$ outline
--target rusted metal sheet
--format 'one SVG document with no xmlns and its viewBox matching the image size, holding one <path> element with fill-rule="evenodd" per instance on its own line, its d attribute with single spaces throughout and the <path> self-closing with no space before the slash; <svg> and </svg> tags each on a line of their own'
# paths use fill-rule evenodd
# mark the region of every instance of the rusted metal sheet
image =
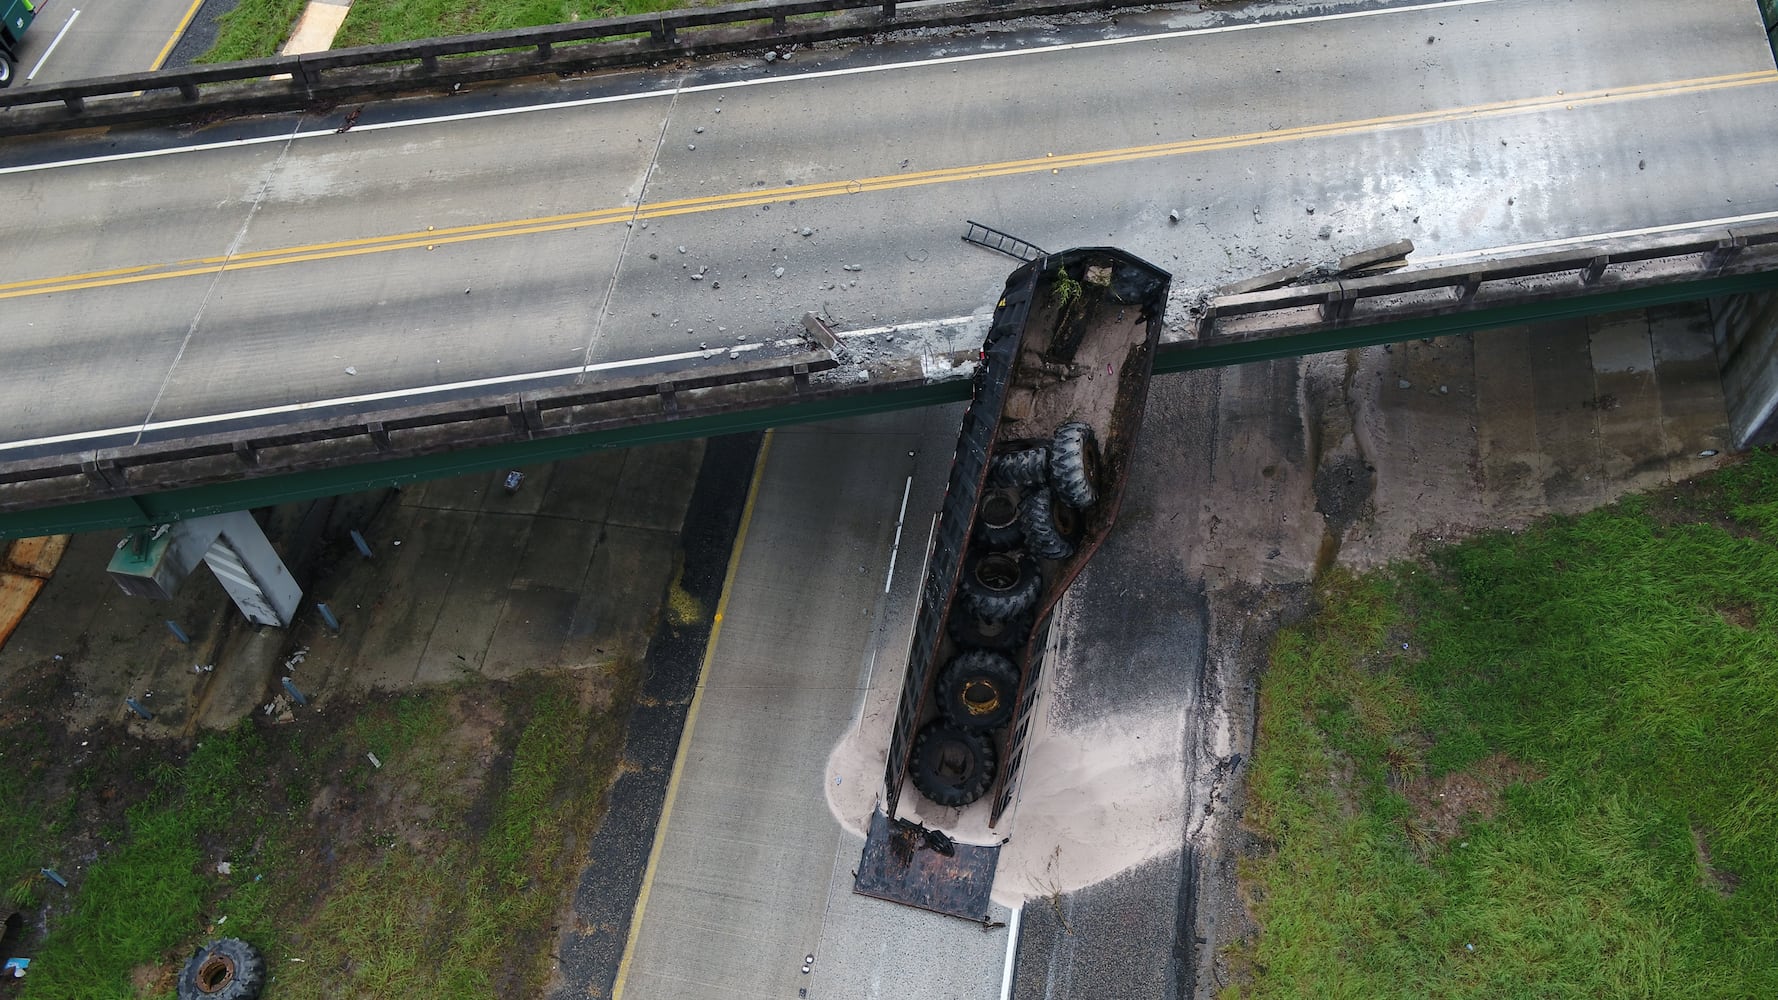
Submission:
<svg viewBox="0 0 1778 1000">
<path fill-rule="evenodd" d="M 904 820 L 893 820 L 880 812 L 874 813 L 854 887 L 854 892 L 986 924 L 990 914 L 990 895 L 1000 847 L 953 843 L 944 834 Z"/>
</svg>

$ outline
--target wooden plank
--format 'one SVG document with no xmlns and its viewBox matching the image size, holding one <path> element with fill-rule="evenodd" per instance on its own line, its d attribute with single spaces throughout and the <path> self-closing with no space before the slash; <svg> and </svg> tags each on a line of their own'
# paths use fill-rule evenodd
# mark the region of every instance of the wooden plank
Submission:
<svg viewBox="0 0 1778 1000">
<path fill-rule="evenodd" d="M 46 583 L 44 579 L 20 574 L 0 573 L 0 649 L 4 647 L 14 630 L 22 620 L 37 595 Z"/>
<path fill-rule="evenodd" d="M 52 576 L 67 546 L 70 536 L 65 534 L 15 539 L 0 557 L 0 571 L 47 580 Z"/>
</svg>

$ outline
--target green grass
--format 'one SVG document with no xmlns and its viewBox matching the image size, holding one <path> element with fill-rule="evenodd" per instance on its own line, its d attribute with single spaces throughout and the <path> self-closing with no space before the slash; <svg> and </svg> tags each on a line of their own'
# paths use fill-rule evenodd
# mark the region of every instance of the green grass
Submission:
<svg viewBox="0 0 1778 1000">
<path fill-rule="evenodd" d="M 224 831 L 248 832 L 257 825 L 242 792 L 263 762 L 265 745 L 249 723 L 232 731 L 207 737 L 182 764 L 157 769 L 155 788 L 128 811 L 125 840 L 89 868 L 68 913 L 59 920 L 34 961 L 22 995 L 28 1000 L 101 1000 L 136 997 L 130 978 L 133 967 L 156 964 L 206 923 L 204 905 L 216 896 L 215 859 L 203 847 Z"/>
<path fill-rule="evenodd" d="M 339 48 L 417 40 L 676 9 L 693 5 L 682 0 L 520 0 L 510 3 L 451 0 L 356 0 L 331 47 Z M 195 61 L 202 63 L 218 63 L 275 56 L 290 36 L 308 0 L 240 0 L 235 9 L 220 19 L 216 43 Z"/>
<path fill-rule="evenodd" d="M 359 46 L 563 23 L 680 8 L 694 5 L 678 0 L 515 0 L 509 3 L 496 3 L 483 0 L 355 0 L 336 40 L 335 47 Z"/>
<path fill-rule="evenodd" d="M 357 726 L 357 737 L 380 742 L 383 767 L 366 781 L 411 783 L 444 838 L 440 849 L 427 849 L 406 835 L 374 830 L 369 844 L 336 867 L 325 899 L 306 909 L 298 893 L 288 898 L 292 911 L 301 910 L 302 931 L 279 944 L 279 998 L 478 998 L 541 995 L 553 947 L 552 928 L 578 867 L 576 850 L 597 824 L 603 791 L 614 774 L 622 734 L 616 709 L 586 712 L 564 682 L 537 677 L 526 681 L 511 714 L 525 721 L 510 745 L 510 764 L 470 799 L 461 794 L 458 750 L 434 738 L 444 702 L 436 694 L 411 697 Z"/>
<path fill-rule="evenodd" d="M 1427 563 L 1362 578 L 1333 574 L 1320 585 L 1321 610 L 1310 622 L 1280 634 L 1264 681 L 1247 822 L 1272 849 L 1243 864 L 1243 880 L 1262 933 L 1228 955 L 1240 974 L 1227 997 L 1749 997 L 1778 995 L 1778 720 L 1778 460 L 1762 452 L 1693 491 L 1638 498 L 1581 517 L 1553 519 L 1531 531 L 1483 537 L 1439 553 Z M 1452 775 L 1479 774 L 1505 759 L 1523 779 L 1503 784 L 1492 819 L 1476 816 L 1449 841 L 1434 836 L 1413 792 Z"/>
<path fill-rule="evenodd" d="M 307 0 L 240 0 L 235 8 L 220 19 L 217 39 L 209 50 L 197 58 L 198 63 L 221 63 L 275 56 L 292 32 L 306 5 Z"/>
<path fill-rule="evenodd" d="M 7 756 L 29 761 L 8 775 L 9 808 L 0 817 L 0 867 L 17 906 L 41 914 L 50 928 L 22 985 L 25 1000 L 124 1000 L 146 994 L 170 1000 L 172 978 L 195 946 L 220 935 L 244 937 L 266 952 L 277 998 L 486 998 L 542 995 L 557 921 L 615 772 L 636 670 L 620 664 L 595 685 L 607 693 L 585 707 L 580 683 L 546 675 L 511 684 L 478 683 L 387 698 L 278 727 L 254 716 L 227 733 L 206 735 L 182 763 L 171 754 L 94 754 L 103 776 L 29 755 L 42 742 L 27 725 L 0 733 Z M 64 861 L 71 888 L 57 890 L 35 874 L 60 856 L 45 841 L 45 819 L 69 832 L 100 836 L 99 858 L 83 871 Z M 95 805 L 115 792 L 120 800 L 109 810 Z M 234 866 L 226 877 L 215 870 L 221 859 Z M 62 780 L 78 794 L 53 791 Z"/>
</svg>

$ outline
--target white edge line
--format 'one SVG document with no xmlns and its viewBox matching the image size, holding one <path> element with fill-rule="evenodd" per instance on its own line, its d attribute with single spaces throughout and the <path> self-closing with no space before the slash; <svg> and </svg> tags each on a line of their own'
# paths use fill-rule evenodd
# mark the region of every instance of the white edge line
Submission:
<svg viewBox="0 0 1778 1000">
<path fill-rule="evenodd" d="M 879 65 L 853 67 L 630 93 L 355 126 L 345 134 L 448 123 L 655 98 L 825 79 L 1015 57 L 1041 55 L 1121 45 L 1168 41 L 1183 38 L 1289 26 L 1299 26 L 1391 14 L 1405 14 L 1499 2 L 1503 0 L 1451 0 L 1414 5 L 1176 31 L 943 57 Z M 257 137 L 0 168 L 0 175 L 12 174 L 255 145 L 340 135 L 337 129 L 325 128 L 277 136 Z"/>
<path fill-rule="evenodd" d="M 886 573 L 883 593 L 886 595 L 890 593 L 897 556 L 902 535 L 908 501 L 914 476 L 910 473 L 907 478 L 898 516 L 891 554 Z"/>
<path fill-rule="evenodd" d="M 726 351 L 748 353 L 766 348 L 786 348 L 802 342 L 795 339 L 783 339 L 568 367 L 316 400 L 312 401 L 121 426 L 0 443 L 0 453 L 126 434 L 144 434 L 167 430 L 377 402 L 397 397 L 430 395 L 530 381 L 594 373 L 718 356 Z M 960 317 L 923 323 L 905 323 L 840 333 L 840 338 L 850 339 L 966 323 L 974 317 Z"/>
<path fill-rule="evenodd" d="M 0 443 L 0 452 L 67 443 L 122 434 L 145 434 L 159 431 L 285 414 L 291 414 L 338 406 L 350 406 L 408 396 L 420 396 L 536 380 L 608 371 L 717 356 L 723 353 L 752 352 L 765 348 L 790 346 L 801 341 L 781 340 L 708 349 L 500 376 L 318 400 L 299 403 L 129 425 Z"/>
<path fill-rule="evenodd" d="M 1000 1000 L 1011 1000 L 1022 913 L 1022 903 L 1011 906 L 1008 924 L 1008 939 L 1005 956 L 1000 994 Z"/>
<path fill-rule="evenodd" d="M 1413 262 L 1416 267 L 1509 254 L 1579 245 L 1597 241 L 1665 234 L 1700 229 L 1706 229 L 1745 223 L 1778 219 L 1778 210 L 1701 221 L 1670 224 L 1517 244 L 1471 251 L 1456 252 L 1431 256 Z"/>
<path fill-rule="evenodd" d="M 25 78 L 28 84 L 43 67 L 75 22 L 81 12 L 79 8 L 74 8 L 66 22 L 56 35 L 49 46 Z"/>
</svg>

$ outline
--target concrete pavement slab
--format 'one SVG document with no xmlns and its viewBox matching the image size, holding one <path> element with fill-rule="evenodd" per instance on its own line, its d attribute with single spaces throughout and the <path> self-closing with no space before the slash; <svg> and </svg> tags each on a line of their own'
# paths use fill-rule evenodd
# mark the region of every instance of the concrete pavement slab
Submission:
<svg viewBox="0 0 1778 1000">
<path fill-rule="evenodd" d="M 676 531 L 690 494 L 688 483 L 702 456 L 702 443 L 698 441 L 665 442 L 650 448 L 643 457 L 628 456 L 611 489 L 611 506 L 607 516 L 610 523 L 626 527 Z"/>
</svg>

